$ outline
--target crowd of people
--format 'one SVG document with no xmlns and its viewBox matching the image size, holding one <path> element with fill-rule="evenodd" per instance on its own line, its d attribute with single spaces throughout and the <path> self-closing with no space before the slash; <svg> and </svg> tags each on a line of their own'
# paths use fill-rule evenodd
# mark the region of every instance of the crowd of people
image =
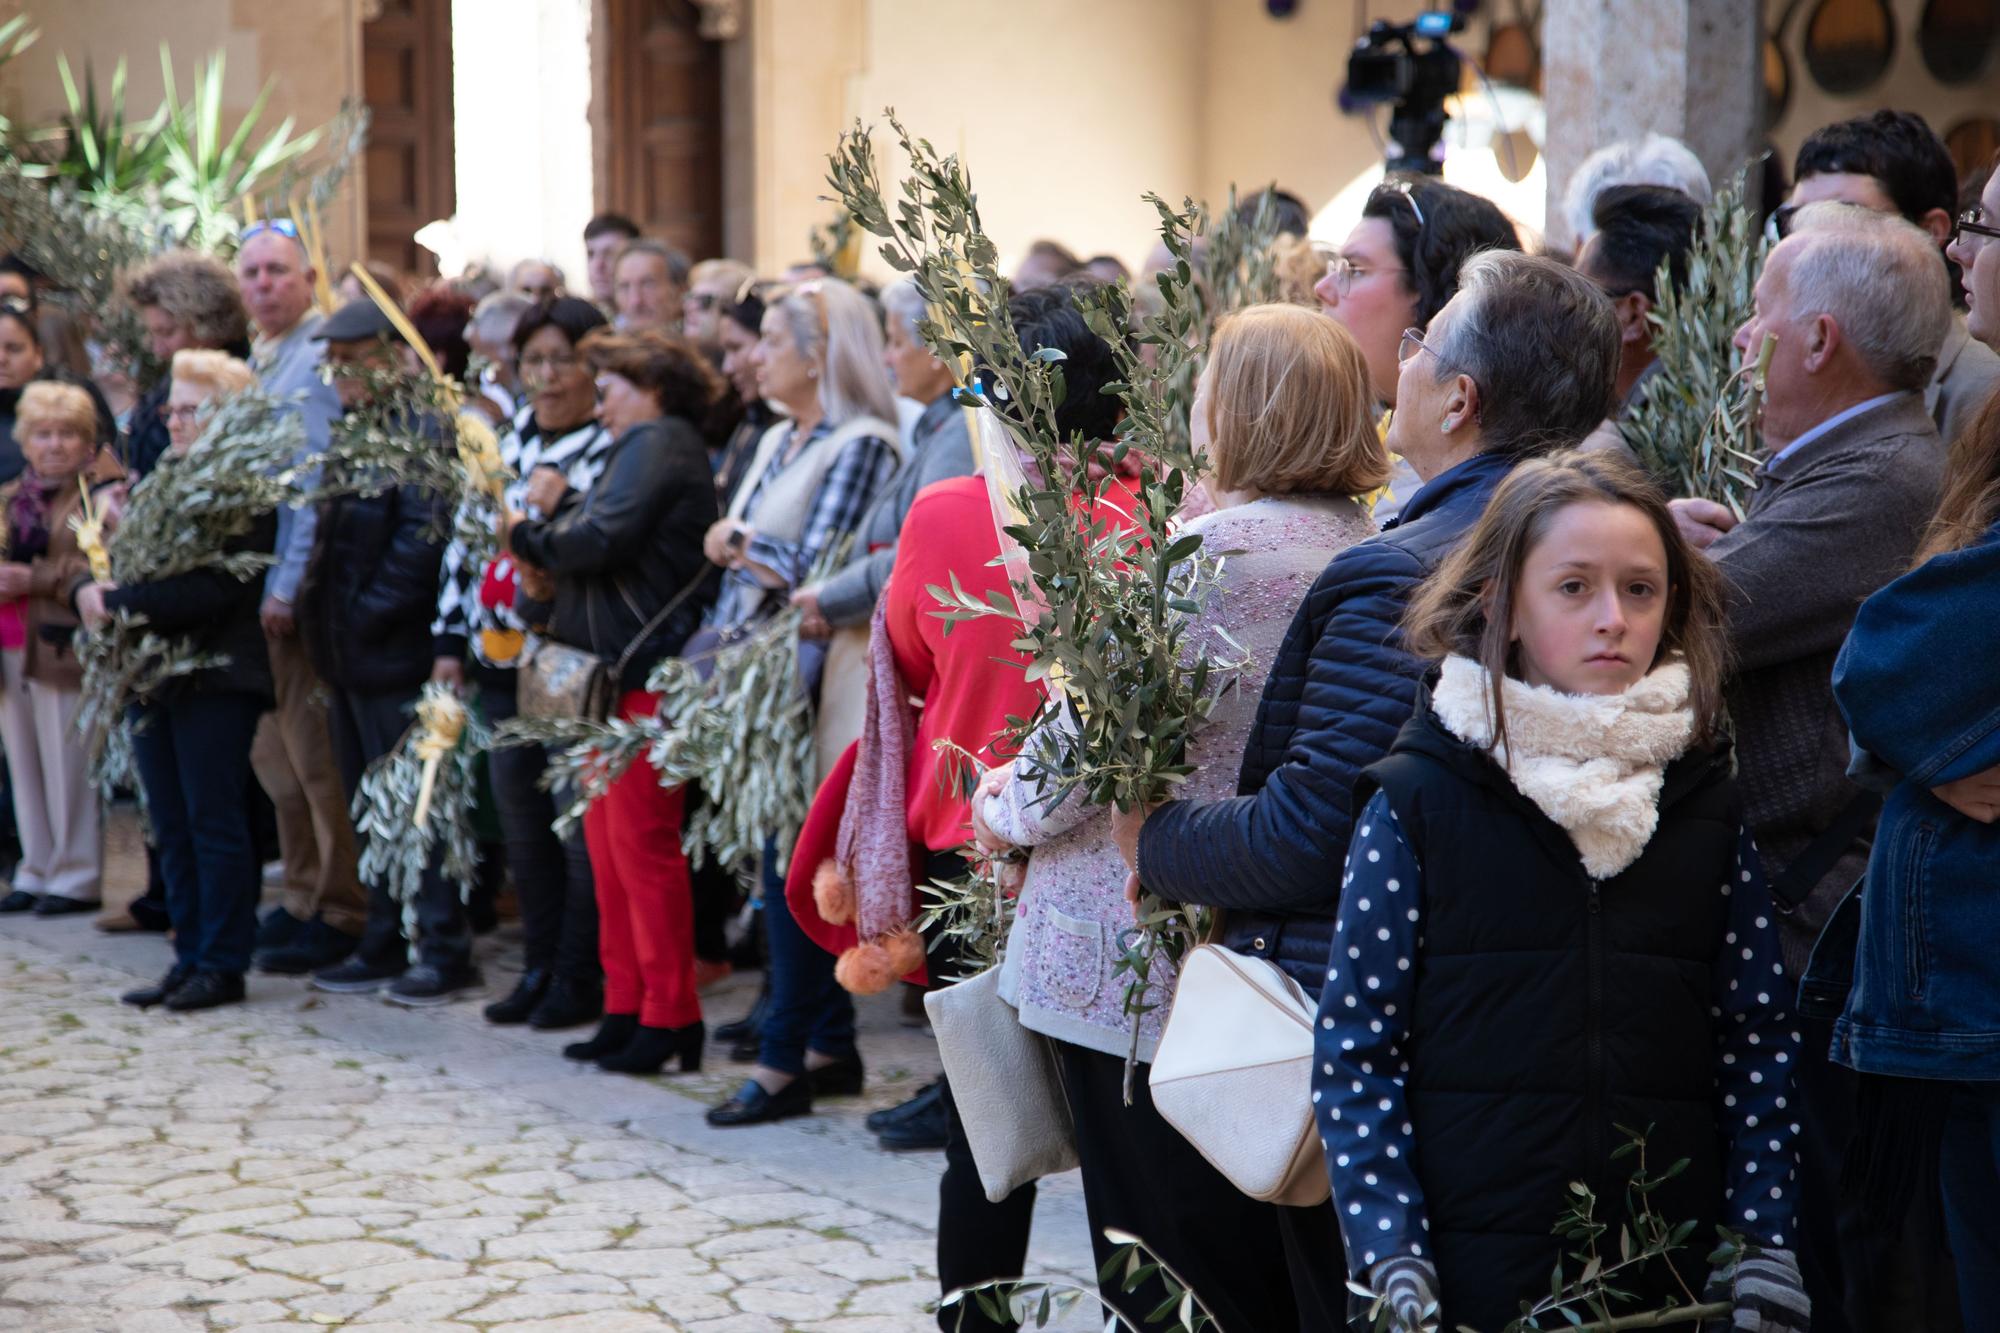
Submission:
<svg viewBox="0 0 2000 1333">
<path fill-rule="evenodd" d="M 1016 894 L 997 993 L 1051 1054 L 1101 1262 L 1131 1232 L 1231 1331 L 1348 1328 L 1361 1283 L 1403 1328 L 1505 1325 L 1570 1245 L 1549 1224 L 1576 1181 L 1614 1229 L 1636 1198 L 1694 1238 L 1619 1284 L 1655 1302 L 1707 1293 L 1745 1330 L 2000 1329 L 2000 992 L 1987 969 L 2000 919 L 1982 892 L 2000 861 L 2000 703 L 1990 666 L 2000 559 L 2000 177 L 1965 182 L 1920 117 L 1883 111 L 1815 132 L 1763 203 L 1772 246 L 1736 346 L 1768 348 L 1755 485 L 1741 511 L 1645 474 L 1620 428 L 1653 382 L 1658 275 L 1684 279 L 1710 184 L 1691 152 L 1657 136 L 1600 151 L 1570 192 L 1574 255 L 1530 245 L 1494 203 L 1426 176 L 1387 178 L 1338 247 L 1309 242 L 1300 202 L 1275 191 L 1282 300 L 1228 315 L 1204 351 L 1190 425 L 1211 464 L 1186 525 L 1228 556 L 1190 641 L 1239 665 L 1190 737 L 1177 799 L 1133 811 L 1052 799 L 1042 736 L 1009 736 L 1044 700 L 1005 619 L 942 620 L 931 587 L 1006 595 L 1002 536 L 954 372 L 923 343 L 918 290 L 685 256 L 614 214 L 589 223 L 587 295 L 546 261 L 416 287 L 371 268 L 496 433 L 508 474 L 494 548 L 468 544 L 448 497 L 411 482 L 281 507 L 230 548 L 272 557 L 254 578 L 211 569 L 121 586 L 93 567 L 70 521 L 93 497 L 112 514 L 154 473 L 181 466 L 224 401 L 259 384 L 301 417 L 307 461 L 413 349 L 357 282 L 318 309 L 314 255 L 283 218 L 246 225 L 233 264 L 167 252 L 124 281 L 162 374 L 145 385 L 67 350 L 26 264 L 0 261 L 1 730 L 19 858 L 0 913 L 96 911 L 104 875 L 99 801 L 75 729 L 82 680 L 74 636 L 126 611 L 207 654 L 135 706 L 132 742 L 149 815 L 150 887 L 102 927 L 172 932 L 172 964 L 126 1003 L 181 1012 L 241 1001 L 253 969 L 420 1007 L 482 992 L 473 946 L 506 891 L 518 912 L 524 967 L 489 1022 L 593 1031 L 562 1054 L 625 1075 L 696 1069 L 716 1049 L 749 1068 L 711 1124 L 768 1123 L 863 1088 L 847 949 L 884 900 L 864 883 L 844 910 L 815 872 L 836 842 L 900 848 L 895 895 L 990 861 Z M 619 718 L 660 709 L 647 681 L 662 658 L 701 660 L 795 607 L 821 787 L 803 833 L 747 866 L 692 869 L 681 836 L 696 802 L 729 802 L 633 764 L 562 837 L 540 747 L 491 751 L 488 856 L 471 884 L 430 865 L 407 904 L 359 873 L 351 806 L 365 770 L 396 746 L 427 683 L 451 686 L 497 724 L 522 713 L 547 644 L 607 663 Z M 1118 960 L 1138 892 L 1216 910 L 1218 944 L 1280 970 L 1314 1011 L 1310 1108 L 1332 1198 L 1301 1207 L 1251 1198 L 1123 1075 L 1128 1048 L 1152 1062 L 1167 1007 L 1132 1017 Z M 990 1197 L 947 1079 L 869 1119 L 886 1148 L 943 1149 L 937 1264 L 945 1292 L 1022 1273 L 1036 1187 Z M 1124 266 L 1038 242 L 1004 293 L 1025 350 L 1061 354 L 1063 436 L 1108 445 L 1119 429 L 1118 358 L 1076 301 Z M 1074 499 L 1076 522 L 1118 525 L 1148 460 L 1126 455 Z M 753 1012 L 710 1029 L 702 992 L 742 966 L 764 970 Z M 1159 1273 L 1102 1293 L 1137 1328 L 1175 1317 Z M 933 989 L 959 974 L 954 940 L 935 936 L 891 969 Z M 1012 1327 L 966 1304 L 940 1311 L 943 1328 Z M 1628 1195 L 1633 1131 L 1658 1184 Z M 1743 1245 L 1710 1267 L 1717 1226 Z M 452 423 L 411 421 L 443 449 Z"/>
</svg>

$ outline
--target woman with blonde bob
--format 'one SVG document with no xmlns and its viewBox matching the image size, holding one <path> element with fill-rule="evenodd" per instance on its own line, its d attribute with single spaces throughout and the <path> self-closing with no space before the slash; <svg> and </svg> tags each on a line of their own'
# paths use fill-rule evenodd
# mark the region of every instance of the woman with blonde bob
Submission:
<svg viewBox="0 0 2000 1333">
<path fill-rule="evenodd" d="M 147 800 L 174 936 L 175 963 L 158 983 L 126 993 L 125 1003 L 185 1012 L 241 1001 L 255 933 L 261 870 L 246 815 L 252 739 L 260 717 L 275 702 L 268 653 L 258 613 L 263 582 L 261 570 L 242 577 L 211 565 L 149 581 L 125 584 L 83 581 L 73 596 L 85 624 L 101 625 L 120 610 L 145 619 L 149 629 L 169 639 L 181 639 L 214 664 L 165 683 L 133 708 L 133 751 Z M 217 350 L 190 348 L 175 352 L 165 409 L 170 449 L 136 491 L 167 483 L 201 441 L 221 401 L 255 386 L 256 376 L 243 361 Z M 276 518 L 267 512 L 248 533 L 224 542 L 222 555 L 270 553 L 275 542 Z"/>
<path fill-rule="evenodd" d="M 99 898 L 102 858 L 98 799 L 72 726 L 81 701 L 82 671 L 71 645 L 77 625 L 66 591 L 88 562 L 69 523 L 85 506 L 85 492 L 116 481 L 122 474 L 116 459 L 96 445 L 98 418 L 91 396 L 79 386 L 39 380 L 24 386 L 16 411 L 15 429 L 27 466 L 0 491 L 6 517 L 5 560 L 0 565 L 0 663 L 4 663 L 4 690 L 0 690 L 0 735 L 9 769 L 22 857 L 0 911 L 53 915 L 95 909 Z"/>
<path fill-rule="evenodd" d="M 1143 1077 L 1125 1106 L 1121 1075 L 1132 1023 L 1122 1007 L 1127 978 L 1116 970 L 1120 937 L 1131 925 L 1126 866 L 1112 836 L 1111 810 L 1072 799 L 1049 809 L 1050 789 L 1036 763 L 1042 741 L 1031 735 L 1016 763 L 990 772 L 973 804 L 975 836 L 991 852 L 1033 848 L 1000 984 L 1026 1027 L 1053 1039 L 1075 1126 L 1093 1235 L 1107 1227 L 1131 1230 L 1192 1285 L 1224 1328 L 1289 1329 L 1303 1326 L 1284 1257 L 1277 1208 L 1245 1197 L 1155 1111 Z M 1389 461 L 1373 425 L 1366 362 L 1346 329 L 1303 307 L 1273 304 L 1248 308 L 1227 319 L 1215 335 L 1192 409 L 1192 439 L 1213 461 L 1207 485 L 1217 510 L 1187 524 L 1211 551 L 1229 551 L 1220 586 L 1194 621 L 1193 651 L 1233 664 L 1211 714 L 1189 739 L 1187 796 L 1199 800 L 1231 797 L 1260 690 L 1296 607 L 1330 559 L 1375 530 L 1363 497 L 1385 482 Z M 1139 1056 L 1150 1063 L 1166 1013 L 1162 1007 L 1144 1017 Z M 1117 1296 L 1136 1318 L 1158 1302 Z"/>
</svg>

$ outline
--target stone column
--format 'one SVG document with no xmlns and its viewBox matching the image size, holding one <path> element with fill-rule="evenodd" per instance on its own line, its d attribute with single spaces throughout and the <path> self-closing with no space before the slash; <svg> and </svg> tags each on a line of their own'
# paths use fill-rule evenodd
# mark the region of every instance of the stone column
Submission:
<svg viewBox="0 0 2000 1333">
<path fill-rule="evenodd" d="M 1555 244 L 1569 244 L 1569 228 L 1560 211 L 1563 194 L 1573 169 L 1594 149 L 1651 131 L 1680 139 L 1693 149 L 1718 184 L 1729 179 L 1760 145 L 1762 6 L 1742 0 L 1548 0 L 1543 19 L 1544 99 L 1547 117 L 1548 239 Z"/>
</svg>

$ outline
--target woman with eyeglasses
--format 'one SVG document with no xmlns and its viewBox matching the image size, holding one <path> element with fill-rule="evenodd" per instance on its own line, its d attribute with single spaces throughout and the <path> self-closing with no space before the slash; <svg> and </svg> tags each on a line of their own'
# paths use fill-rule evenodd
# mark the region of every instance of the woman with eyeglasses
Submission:
<svg viewBox="0 0 2000 1333">
<path fill-rule="evenodd" d="M 1361 219 L 1331 258 L 1315 292 L 1325 313 L 1346 327 L 1362 348 L 1376 400 L 1387 409 L 1395 409 L 1400 369 L 1398 346 L 1404 329 L 1425 327 L 1457 292 L 1459 270 L 1467 258 L 1484 250 L 1520 250 L 1517 229 L 1491 201 L 1428 177 L 1396 174 L 1370 192 Z M 1386 525 L 1422 484 L 1408 464 L 1396 459 L 1389 492 L 1376 501 L 1375 518 Z"/>
<path fill-rule="evenodd" d="M 588 854 L 579 835 L 563 841 L 553 831 L 558 799 L 539 785 L 548 757 L 540 745 L 494 749 L 488 762 L 510 870 L 521 905 L 524 969 L 512 993 L 485 1008 L 487 1021 L 553 1030 L 593 1022 L 602 1012 L 602 972 L 598 959 L 598 922 Z M 616 438 L 597 417 L 596 387 L 581 342 L 608 321 L 589 301 L 563 296 L 528 307 L 509 332 L 524 404 L 500 433 L 498 451 L 516 479 L 505 492 L 506 507 L 538 520 L 552 516 L 529 499 L 531 485 L 583 495 L 598 480 Z M 435 656 L 432 678 L 459 688 L 474 686 L 489 721 L 497 725 L 518 715 L 518 667 L 525 640 L 519 563 L 509 550 L 475 561 L 460 538 L 446 546 L 432 631 Z"/>
<path fill-rule="evenodd" d="M 805 282 L 766 307 L 753 359 L 760 393 L 785 415 L 766 432 L 727 514 L 711 527 L 703 543 L 707 559 L 724 570 L 723 587 L 708 623 L 717 636 L 730 636 L 786 605 L 790 594 L 851 539 L 874 497 L 896 472 L 900 457 L 893 393 L 884 361 L 881 320 L 872 302 L 844 282 L 830 278 Z M 731 1100 L 709 1112 L 710 1124 L 750 1124 L 810 1112 L 814 1095 L 852 1095 L 860 1091 L 864 1069 L 854 1043 L 853 1002 L 833 978 L 833 958 L 804 936 L 787 909 L 775 843 L 766 842 L 762 907 L 770 949 L 770 1001 L 758 1036 L 757 1067 Z M 800 645 L 808 689 L 817 694 L 818 644 Z"/>
<path fill-rule="evenodd" d="M 528 481 L 527 510 L 510 513 L 507 546 L 515 558 L 554 578 L 553 597 L 521 612 L 552 639 L 596 656 L 616 672 L 617 716 L 629 719 L 655 714 L 661 698 L 644 687 L 655 663 L 681 652 L 713 597 L 717 574 L 703 557 L 702 539 L 718 512 L 699 423 L 723 389 L 720 377 L 688 342 L 654 330 L 620 336 L 599 329 L 577 347 L 595 377 L 598 419 L 614 441 L 594 482 L 579 490 L 551 468 L 537 468 Z M 653 1074 L 675 1059 L 684 1072 L 699 1070 L 706 1036 L 695 975 L 692 883 L 681 841 L 685 789 L 663 787 L 651 765 L 635 761 L 586 812 L 583 830 L 599 909 L 599 956 L 604 975 L 603 1020 L 592 1039 L 565 1047 L 564 1055 L 618 1073 Z"/>
<path fill-rule="evenodd" d="M 190 1011 L 242 1001 L 255 935 L 262 872 L 246 812 L 253 776 L 249 751 L 260 718 L 274 703 L 273 679 L 259 614 L 262 572 L 240 576 L 209 566 L 138 584 L 79 582 L 72 597 L 84 624 L 95 628 L 120 611 L 144 617 L 150 629 L 218 659 L 214 665 L 168 682 L 134 708 L 133 749 L 150 816 L 174 932 L 175 962 L 158 983 L 128 992 L 122 999 L 135 1007 Z M 134 488 L 138 497 L 196 448 L 218 401 L 254 387 L 255 373 L 242 361 L 212 349 L 188 349 L 175 353 L 165 414 L 172 443 L 153 475 Z M 248 534 L 226 543 L 224 554 L 269 553 L 275 544 L 276 518 L 266 514 Z"/>
<path fill-rule="evenodd" d="M 0 512 L 6 513 L 4 562 L 0 562 L 0 659 L 4 666 L 4 689 L 0 689 L 0 742 L 4 742 L 22 857 L 0 911 L 52 915 L 96 909 L 101 885 L 102 851 L 97 796 L 72 725 L 81 701 L 82 671 L 70 644 L 78 622 L 69 603 L 68 586 L 88 566 L 69 521 L 86 506 L 85 492 L 114 482 L 123 474 L 114 457 L 97 447 L 97 415 L 88 393 L 76 386 L 44 381 L 25 385 L 17 405 L 15 427 L 27 461 L 23 470 L 0 490 Z"/>
</svg>

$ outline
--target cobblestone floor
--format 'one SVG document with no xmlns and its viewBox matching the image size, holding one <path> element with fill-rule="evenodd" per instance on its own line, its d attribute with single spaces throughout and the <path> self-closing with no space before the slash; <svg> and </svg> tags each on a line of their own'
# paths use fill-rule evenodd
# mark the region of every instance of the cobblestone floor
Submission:
<svg viewBox="0 0 2000 1333">
<path fill-rule="evenodd" d="M 903 1333 L 932 1328 L 936 1156 L 883 1155 L 860 1123 L 867 1110 L 898 1100 L 936 1068 L 928 1039 L 899 1025 L 892 996 L 863 1007 L 871 1092 L 783 1124 L 718 1132 L 700 1118 L 741 1076 L 713 1047 L 703 1074 L 655 1081 L 608 1076 L 564 1062 L 557 1048 L 575 1036 L 490 1028 L 472 1003 L 412 1013 L 367 997 L 318 997 L 290 979 L 252 977 L 250 1004 L 194 1015 L 143 1014 L 116 1003 L 119 991 L 164 969 L 167 948 L 158 937 L 104 937 L 81 919 L 0 918 L 0 1329 L 125 1333 L 348 1326 L 390 1333 L 686 1330 L 690 1333 Z M 1074 1178 L 1048 1182 L 1038 1209 L 1033 1271 L 1078 1276 L 1091 1266 Z M 505 933 L 482 944 L 492 991 L 509 985 Z M 741 977 L 711 1003 L 726 1018 L 748 1006 L 755 980 Z"/>
</svg>

